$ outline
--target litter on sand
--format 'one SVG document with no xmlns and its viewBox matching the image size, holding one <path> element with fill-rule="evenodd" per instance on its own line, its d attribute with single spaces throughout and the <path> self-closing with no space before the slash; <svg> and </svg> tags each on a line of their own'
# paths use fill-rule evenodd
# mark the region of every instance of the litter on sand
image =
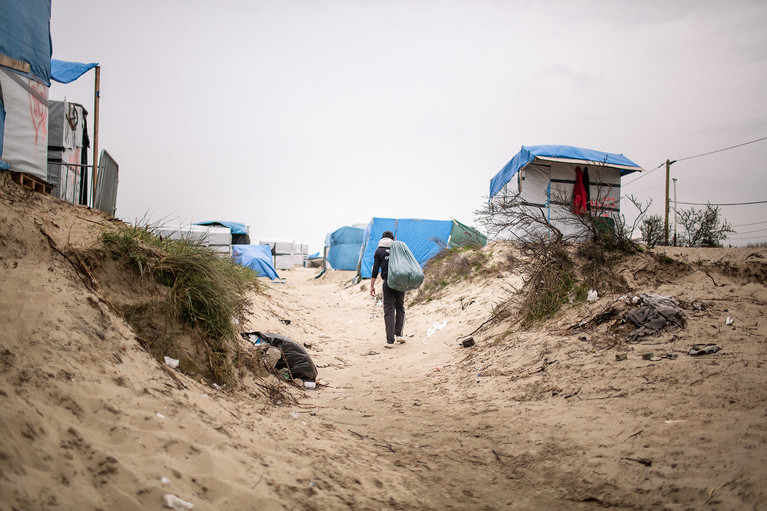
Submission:
<svg viewBox="0 0 767 511">
<path fill-rule="evenodd" d="M 714 344 L 695 344 L 689 350 L 688 354 L 692 356 L 698 356 L 708 354 L 712 354 L 722 349 L 720 345 Z"/>
<path fill-rule="evenodd" d="M 441 329 L 445 327 L 447 323 L 447 320 L 443 320 L 442 322 L 434 322 L 432 327 L 431 328 L 427 330 L 426 337 L 421 340 L 422 344 L 426 344 L 426 340 L 433 335 L 436 331 Z"/>
</svg>

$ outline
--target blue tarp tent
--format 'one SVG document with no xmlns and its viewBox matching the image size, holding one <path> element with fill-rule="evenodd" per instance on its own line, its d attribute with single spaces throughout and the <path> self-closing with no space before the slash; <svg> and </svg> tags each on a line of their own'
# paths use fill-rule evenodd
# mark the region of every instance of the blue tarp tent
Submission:
<svg viewBox="0 0 767 511">
<path fill-rule="evenodd" d="M 551 161 L 564 161 L 570 163 L 579 163 L 584 165 L 603 166 L 620 169 L 620 177 L 635 171 L 642 171 L 641 167 L 621 154 L 611 153 L 563 145 L 540 145 L 538 146 L 522 146 L 521 150 L 493 177 L 490 183 L 490 198 L 497 194 L 519 171 L 536 160 Z"/>
<path fill-rule="evenodd" d="M 249 234 L 247 227 L 242 223 L 226 221 L 205 221 L 195 223 L 195 225 L 220 225 L 229 228 L 233 234 Z"/>
<path fill-rule="evenodd" d="M 52 47 L 50 34 L 51 0 L 0 0 L 0 158 L 0 169 L 21 172 L 46 180 L 48 89 L 50 85 Z"/>
<path fill-rule="evenodd" d="M 344 226 L 329 234 L 326 241 L 327 251 L 326 260 L 334 270 L 343 270 L 356 271 L 357 268 L 365 230 L 360 228 Z"/>
<path fill-rule="evenodd" d="M 231 242 L 233 245 L 242 244 L 249 245 L 251 241 L 249 236 L 249 232 L 247 226 L 241 223 L 228 221 L 205 221 L 196 223 L 193 225 L 210 226 L 221 226 L 230 229 L 232 237 Z"/>
<path fill-rule="evenodd" d="M 422 267 L 428 260 L 439 252 L 442 247 L 447 245 L 453 226 L 453 220 L 442 221 L 438 220 L 408 219 L 373 218 L 365 230 L 363 237 L 363 245 L 359 266 L 359 275 L 363 278 L 370 278 L 372 274 L 373 256 L 383 232 L 388 230 L 394 233 L 395 239 L 405 242 Z"/>
<path fill-rule="evenodd" d="M 50 86 L 52 45 L 50 35 L 51 0 L 0 0 L 0 53 L 3 57 L 2 65 L 14 70 L 17 74 L 34 80 L 46 86 Z"/>
<path fill-rule="evenodd" d="M 56 59 L 51 59 L 51 79 L 60 83 L 67 84 L 76 80 L 85 73 L 99 64 L 97 63 L 84 63 L 64 61 Z"/>
<path fill-rule="evenodd" d="M 232 245 L 232 257 L 235 262 L 254 271 L 257 275 L 275 280 L 280 278 L 277 273 L 273 265 L 271 250 L 269 245 Z"/>
</svg>

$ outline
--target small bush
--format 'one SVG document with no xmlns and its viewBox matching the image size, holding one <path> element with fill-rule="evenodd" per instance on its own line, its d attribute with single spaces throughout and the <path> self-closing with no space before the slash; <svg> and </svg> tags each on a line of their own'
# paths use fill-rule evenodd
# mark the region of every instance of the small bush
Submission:
<svg viewBox="0 0 767 511">
<path fill-rule="evenodd" d="M 438 292 L 452 284 L 471 277 L 485 270 L 485 266 L 490 256 L 480 249 L 467 247 L 454 247 L 443 249 L 427 263 L 424 269 L 424 282 L 418 290 L 411 303 L 423 303 L 433 300 Z"/>
<path fill-rule="evenodd" d="M 189 241 L 165 240 L 153 235 L 148 227 L 135 227 L 129 226 L 104 233 L 103 239 L 107 253 L 138 274 L 140 278 L 144 278 L 169 287 L 167 302 L 172 313 L 198 328 L 203 336 L 212 375 L 221 383 L 233 383 L 234 374 L 231 365 L 236 345 L 234 340 L 237 334 L 232 320 L 242 315 L 246 303 L 245 292 L 251 289 L 257 290 L 259 285 L 256 274 L 250 270 L 220 256 L 206 247 Z"/>
</svg>

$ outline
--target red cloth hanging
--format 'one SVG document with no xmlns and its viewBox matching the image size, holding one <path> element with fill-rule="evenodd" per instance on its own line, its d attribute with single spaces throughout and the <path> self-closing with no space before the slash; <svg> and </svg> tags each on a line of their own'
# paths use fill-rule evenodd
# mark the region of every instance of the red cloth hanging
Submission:
<svg viewBox="0 0 767 511">
<path fill-rule="evenodd" d="M 576 167 L 575 170 L 576 175 L 573 193 L 573 203 L 572 208 L 573 212 L 579 215 L 587 213 L 588 207 L 588 202 L 587 193 L 583 181 L 583 174 L 580 167 Z"/>
</svg>

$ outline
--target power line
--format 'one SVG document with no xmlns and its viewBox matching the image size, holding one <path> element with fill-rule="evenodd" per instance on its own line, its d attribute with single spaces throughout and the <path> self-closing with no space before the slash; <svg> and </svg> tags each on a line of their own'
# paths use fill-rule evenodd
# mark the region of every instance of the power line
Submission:
<svg viewBox="0 0 767 511">
<path fill-rule="evenodd" d="M 725 151 L 744 146 L 750 144 L 765 140 L 767 140 L 767 137 L 763 137 L 758 139 L 746 142 L 732 146 L 708 152 L 692 156 L 677 159 L 669 162 L 670 163 L 674 163 L 678 162 L 692 159 L 717 153 Z M 651 173 L 666 164 L 666 162 L 664 162 L 659 165 L 651 170 L 647 172 L 642 174 L 635 179 L 622 186 L 627 186 L 650 174 Z"/>
<path fill-rule="evenodd" d="M 736 231 L 737 234 L 748 234 L 767 231 L 767 228 L 763 229 L 761 229 L 749 231 Z"/>
<path fill-rule="evenodd" d="M 767 137 L 763 137 L 758 139 L 743 143 L 721 149 L 716 150 L 692 156 L 675 160 L 675 162 L 683 161 L 721 152 L 750 144 L 761 141 L 767 140 Z"/>
<path fill-rule="evenodd" d="M 759 221 L 761 222 L 756 222 L 743 224 L 733 225 L 733 227 L 743 227 L 747 226 L 758 225 L 767 223 L 767 221 Z"/>
<path fill-rule="evenodd" d="M 763 201 L 744 202 L 738 203 L 698 203 L 688 202 L 676 201 L 676 204 L 691 205 L 705 206 L 709 205 L 714 206 L 735 206 L 746 205 L 763 204 L 767 203 L 767 200 Z"/>
<path fill-rule="evenodd" d="M 636 178 L 621 186 L 627 186 L 650 174 L 651 173 L 666 164 L 664 163 L 666 162 L 662 163 L 656 167 L 645 173 L 642 173 Z"/>
</svg>

